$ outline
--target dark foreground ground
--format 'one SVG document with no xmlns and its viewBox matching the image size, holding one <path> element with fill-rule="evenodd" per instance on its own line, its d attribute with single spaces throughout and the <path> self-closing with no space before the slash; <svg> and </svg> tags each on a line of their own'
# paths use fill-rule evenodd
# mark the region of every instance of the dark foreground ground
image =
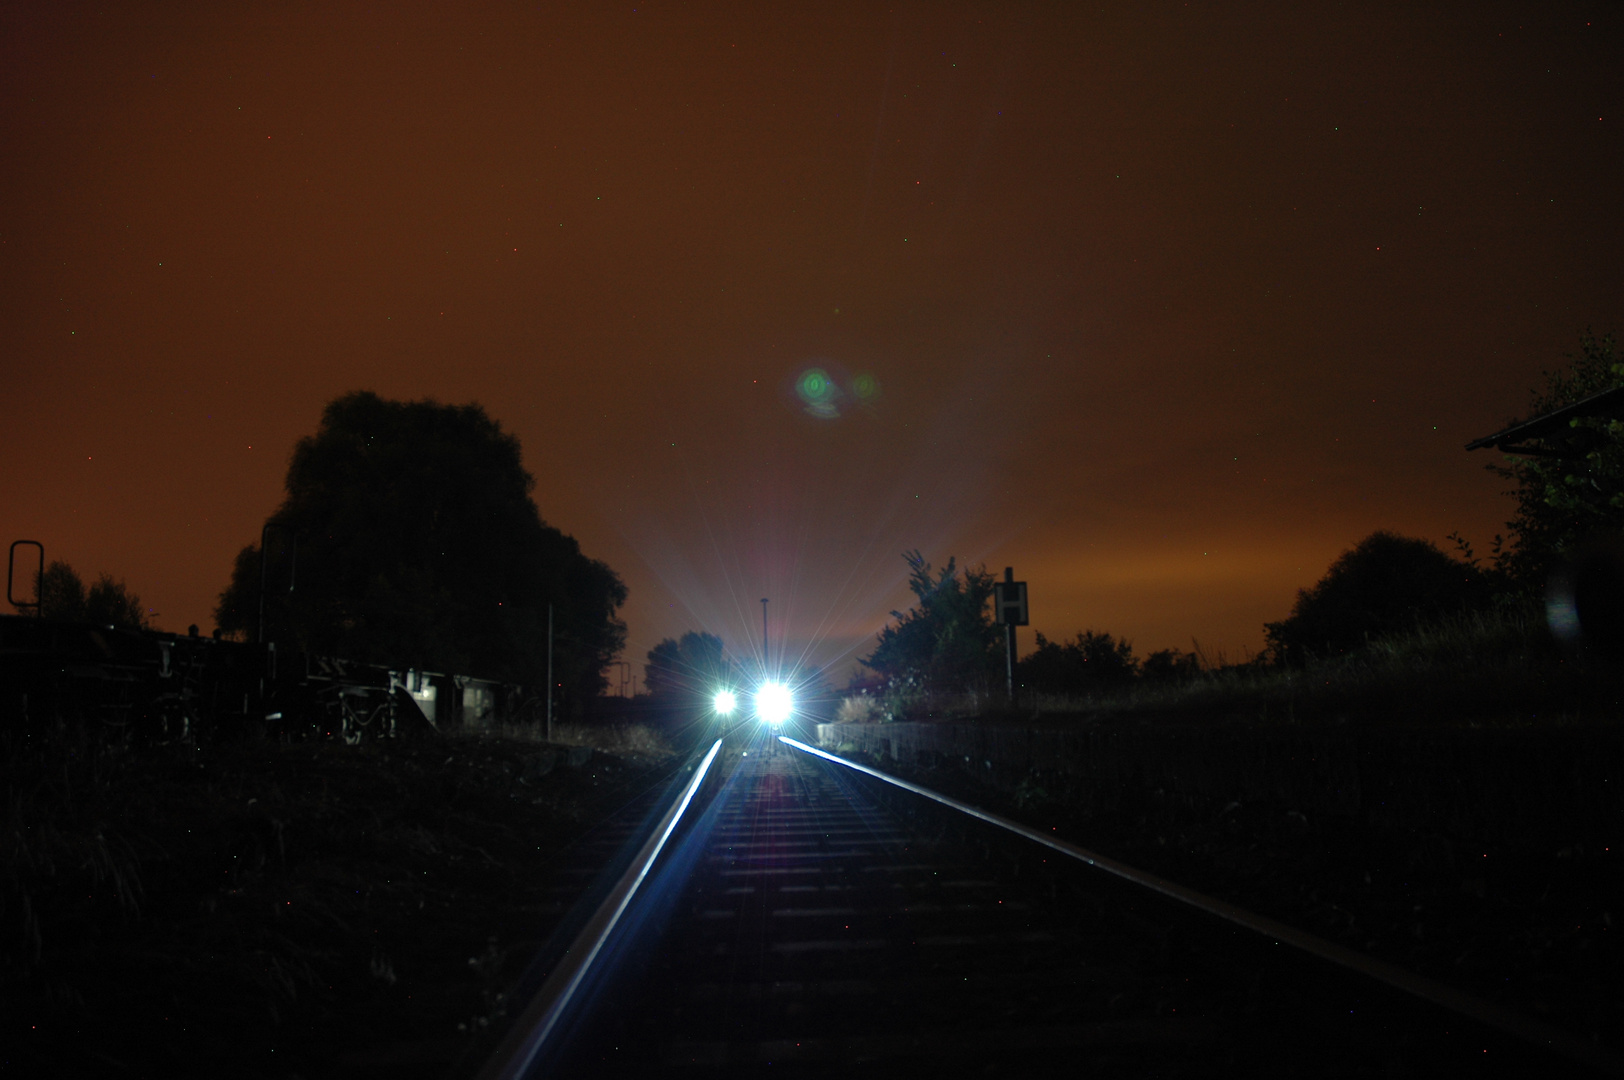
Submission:
<svg viewBox="0 0 1624 1080">
<path fill-rule="evenodd" d="M 259 743 L 127 750 L 80 737 L 7 745 L 0 875 L 0 1072 L 11 1076 L 443 1076 L 587 879 L 559 873 L 590 828 L 670 770 L 669 757 L 586 751 L 520 740 L 473 736 L 364 745 Z"/>
<path fill-rule="evenodd" d="M 662 780 L 676 762 L 669 754 L 585 752 L 518 739 L 470 736 L 361 745 L 253 743 L 132 750 L 81 737 L 0 745 L 0 1074 L 26 1076 L 443 1077 L 499 1010 L 506 990 L 587 883 L 579 870 L 591 828 Z M 1179 800 L 1155 783 L 1124 784 L 1108 796 L 1052 775 L 996 786 L 959 764 L 903 765 L 884 766 L 1117 858 L 1617 1046 L 1624 1027 L 1624 989 L 1617 923 L 1624 880 L 1617 817 L 1568 821 L 1560 813 L 1467 851 L 1472 822 L 1420 828 L 1312 813 L 1272 800 Z"/>
<path fill-rule="evenodd" d="M 1276 797 L 1211 798 L 1180 795 L 1149 769 L 1130 770 L 1116 781 L 1033 771 L 995 779 L 980 763 L 923 754 L 911 762 L 857 753 L 847 755 L 1106 855 L 1431 978 L 1624 1053 L 1624 948 L 1618 923 L 1624 911 L 1624 791 L 1624 776 L 1612 774 L 1624 728 L 1604 725 L 1552 734 L 1538 742 L 1554 760 L 1566 753 L 1592 755 L 1566 771 L 1518 754 L 1519 739 L 1501 741 L 1504 771 L 1524 776 L 1520 813 L 1493 815 L 1481 791 L 1467 793 L 1468 777 L 1417 754 L 1397 767 L 1418 779 L 1417 790 L 1432 803 L 1403 814 L 1321 812 L 1302 801 Z M 1263 729 L 1246 728 L 1233 741 L 1255 741 Z"/>
</svg>

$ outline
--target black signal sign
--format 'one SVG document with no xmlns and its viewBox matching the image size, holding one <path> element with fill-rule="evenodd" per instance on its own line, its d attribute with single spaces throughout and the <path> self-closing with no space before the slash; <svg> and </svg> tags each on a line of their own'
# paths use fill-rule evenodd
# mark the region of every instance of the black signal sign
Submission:
<svg viewBox="0 0 1624 1080">
<path fill-rule="evenodd" d="M 1027 598 L 1027 582 L 1006 580 L 994 583 L 995 621 L 1000 624 L 1014 626 L 1030 625 Z"/>
</svg>

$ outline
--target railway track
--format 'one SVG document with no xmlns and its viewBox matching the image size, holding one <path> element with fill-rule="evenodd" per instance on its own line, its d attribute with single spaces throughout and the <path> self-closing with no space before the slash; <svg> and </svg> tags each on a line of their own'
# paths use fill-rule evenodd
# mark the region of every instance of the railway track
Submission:
<svg viewBox="0 0 1624 1080">
<path fill-rule="evenodd" d="M 571 928 L 570 943 L 547 956 L 516 1000 L 531 999 L 480 1073 L 482 1080 L 539 1076 L 792 1074 L 985 1075 L 1076 1073 L 1111 1076 L 1577 1074 L 1619 1071 L 1611 1053 L 1407 974 L 794 742 L 780 740 L 722 754 L 720 741 L 681 775 L 636 851 Z"/>
</svg>

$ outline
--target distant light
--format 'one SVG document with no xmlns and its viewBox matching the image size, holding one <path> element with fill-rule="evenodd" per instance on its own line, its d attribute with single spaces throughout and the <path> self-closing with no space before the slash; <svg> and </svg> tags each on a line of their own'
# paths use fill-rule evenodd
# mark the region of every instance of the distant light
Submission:
<svg viewBox="0 0 1624 1080">
<path fill-rule="evenodd" d="M 766 682 L 758 690 L 755 697 L 757 717 L 764 722 L 771 724 L 780 724 L 789 718 L 793 708 L 793 700 L 791 692 L 787 686 L 778 682 Z"/>
<path fill-rule="evenodd" d="M 714 708 L 717 713 L 724 716 L 732 714 L 737 706 L 737 697 L 731 690 L 723 690 L 716 693 L 714 697 Z"/>
</svg>

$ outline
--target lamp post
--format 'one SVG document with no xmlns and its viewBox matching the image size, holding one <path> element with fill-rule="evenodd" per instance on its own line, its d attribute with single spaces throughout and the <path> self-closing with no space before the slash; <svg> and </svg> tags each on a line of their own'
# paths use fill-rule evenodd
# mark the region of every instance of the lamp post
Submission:
<svg viewBox="0 0 1624 1080">
<path fill-rule="evenodd" d="M 546 718 L 546 741 L 551 744 L 553 731 L 554 656 L 554 610 L 553 603 L 548 603 L 548 633 Z"/>
<path fill-rule="evenodd" d="M 768 625 L 767 612 L 768 598 L 762 598 L 761 602 L 763 606 L 763 679 L 767 677 L 769 671 L 768 662 Z"/>
</svg>

